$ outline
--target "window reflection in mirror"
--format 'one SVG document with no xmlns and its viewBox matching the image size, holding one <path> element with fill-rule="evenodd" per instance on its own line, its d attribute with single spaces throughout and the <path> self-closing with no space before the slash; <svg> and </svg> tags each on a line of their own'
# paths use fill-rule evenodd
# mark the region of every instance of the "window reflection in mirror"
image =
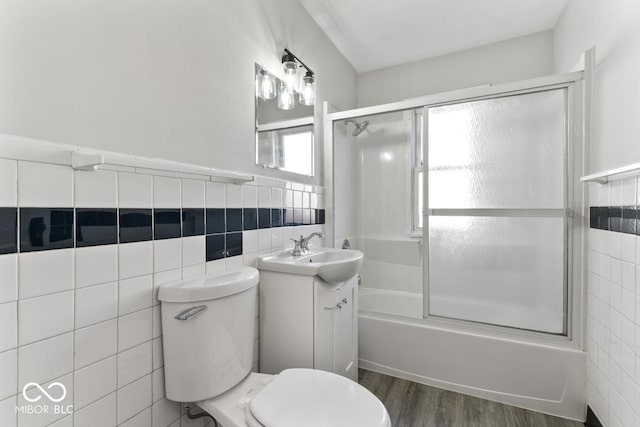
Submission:
<svg viewBox="0 0 640 427">
<path fill-rule="evenodd" d="M 255 100 L 256 112 L 256 163 L 261 166 L 307 176 L 314 176 L 314 127 L 313 123 L 314 111 L 314 106 L 304 106 L 299 103 L 299 94 L 295 93 L 295 107 L 290 110 L 282 110 L 278 108 L 278 96 L 271 99 L 265 99 L 257 96 L 258 86 L 256 86 L 256 96 Z M 260 73 L 268 73 L 276 83 L 275 87 L 280 88 L 282 81 L 256 63 L 256 81 L 259 81 Z"/>
</svg>

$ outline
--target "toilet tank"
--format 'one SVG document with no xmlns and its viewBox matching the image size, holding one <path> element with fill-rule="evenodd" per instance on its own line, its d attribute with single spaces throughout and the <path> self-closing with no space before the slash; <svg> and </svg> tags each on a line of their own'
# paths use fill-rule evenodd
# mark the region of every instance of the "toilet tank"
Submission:
<svg viewBox="0 0 640 427">
<path fill-rule="evenodd" d="M 239 271 L 216 276 L 201 276 L 168 283 L 159 289 L 158 298 L 161 302 L 165 383 L 166 398 L 180 402 L 194 402 L 211 398 L 223 393 L 237 384 L 252 371 L 254 350 L 254 341 L 256 337 L 257 289 L 259 274 L 255 268 L 246 267 Z"/>
</svg>

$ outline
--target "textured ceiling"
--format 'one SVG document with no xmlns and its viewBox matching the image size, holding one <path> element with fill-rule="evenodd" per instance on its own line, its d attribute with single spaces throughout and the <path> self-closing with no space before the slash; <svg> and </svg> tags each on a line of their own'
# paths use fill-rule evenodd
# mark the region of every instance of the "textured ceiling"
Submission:
<svg viewBox="0 0 640 427">
<path fill-rule="evenodd" d="M 304 7 L 358 72 L 363 72 L 437 56 L 554 28 L 568 0 L 300 0 Z"/>
</svg>

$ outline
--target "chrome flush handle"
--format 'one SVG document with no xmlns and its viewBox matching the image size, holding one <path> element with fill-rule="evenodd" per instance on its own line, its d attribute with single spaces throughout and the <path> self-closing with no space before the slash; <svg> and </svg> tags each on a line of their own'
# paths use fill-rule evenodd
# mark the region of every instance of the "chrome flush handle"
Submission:
<svg viewBox="0 0 640 427">
<path fill-rule="evenodd" d="M 207 308 L 207 306 L 203 305 L 199 306 L 192 307 L 183 311 L 174 317 L 175 319 L 180 320 L 188 320 L 196 317 L 203 313 Z"/>
</svg>

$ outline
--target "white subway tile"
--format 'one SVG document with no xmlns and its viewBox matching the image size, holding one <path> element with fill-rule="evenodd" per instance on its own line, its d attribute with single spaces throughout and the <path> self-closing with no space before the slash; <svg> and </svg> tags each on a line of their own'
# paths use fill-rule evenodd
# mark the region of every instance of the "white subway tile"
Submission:
<svg viewBox="0 0 640 427">
<path fill-rule="evenodd" d="M 243 189 L 242 185 L 230 184 L 226 184 L 226 208 L 243 208 Z"/>
<path fill-rule="evenodd" d="M 15 395 L 4 400 L 0 400 L 0 418 L 3 422 L 3 427 L 17 427 L 17 417 L 15 409 L 17 405 L 17 400 Z"/>
<path fill-rule="evenodd" d="M 52 337 L 73 330 L 74 326 L 74 304 L 73 291 L 69 291 L 19 301 L 19 321 L 18 319 L 19 342 L 21 346 Z"/>
<path fill-rule="evenodd" d="M 608 255 L 614 258 L 619 259 L 621 256 L 621 233 L 613 232 L 608 232 Z"/>
<path fill-rule="evenodd" d="M 119 251 L 118 255 L 119 265 L 119 276 L 120 280 L 149 274 L 153 273 L 153 268 L 154 246 L 151 240 L 146 242 L 140 242 L 123 244 L 119 245 Z"/>
<path fill-rule="evenodd" d="M 119 424 L 119 427 L 154 427 L 151 422 L 151 406 L 131 418 L 123 423 Z"/>
<path fill-rule="evenodd" d="M 108 321 L 75 331 L 75 369 L 83 367 L 110 356 L 116 354 L 117 350 L 117 340 L 118 336 L 117 319 Z"/>
<path fill-rule="evenodd" d="M 24 207 L 74 207 L 73 186 L 73 171 L 70 167 L 48 164 L 18 161 L 18 205 Z"/>
<path fill-rule="evenodd" d="M 636 178 L 630 180 L 626 180 L 622 182 L 622 189 L 621 204 L 624 206 L 636 206 Z"/>
<path fill-rule="evenodd" d="M 10 350 L 0 353 L 0 401 L 1 401 L 17 393 L 17 372 L 18 368 L 17 359 L 17 349 Z"/>
<path fill-rule="evenodd" d="M 18 254 L 7 254 L 5 255 L 0 255 L 0 303 L 2 303 L 17 300 L 18 296 L 18 282 L 17 278 L 18 262 Z"/>
<path fill-rule="evenodd" d="M 118 282 L 112 282 L 110 283 L 88 287 L 76 290 L 75 297 L 75 325 L 77 329 L 118 317 Z"/>
<path fill-rule="evenodd" d="M 182 239 L 182 263 L 183 267 L 198 264 L 205 263 L 205 236 L 193 236 L 191 237 L 186 237 Z"/>
<path fill-rule="evenodd" d="M 153 348 L 152 349 L 153 354 L 152 355 L 153 365 L 152 369 L 155 370 L 161 368 L 163 365 L 163 346 L 162 337 L 154 339 L 152 343 Z"/>
<path fill-rule="evenodd" d="M 614 258 L 610 258 L 610 267 L 609 280 L 613 283 L 617 285 L 621 285 L 622 281 L 621 260 Z"/>
<path fill-rule="evenodd" d="M 271 249 L 271 230 L 269 229 L 260 229 L 262 230 L 258 230 L 259 240 L 259 249 L 260 251 L 269 250 Z"/>
<path fill-rule="evenodd" d="M 205 182 L 205 190 L 206 194 L 205 196 L 206 208 L 224 208 L 226 204 L 226 184 L 222 183 L 214 182 Z"/>
<path fill-rule="evenodd" d="M 251 185 L 242 185 L 243 191 L 243 207 L 248 208 L 254 208 L 258 207 L 258 187 Z"/>
<path fill-rule="evenodd" d="M 293 208 L 294 206 L 294 192 L 291 190 L 284 190 L 284 203 L 283 207 L 286 208 Z"/>
<path fill-rule="evenodd" d="M 153 242 L 154 246 L 154 273 L 182 268 L 182 239 L 165 239 L 163 240 L 158 240 Z"/>
<path fill-rule="evenodd" d="M 132 173 L 118 172 L 118 207 L 123 208 L 153 208 L 152 200 L 153 192 L 152 177 L 148 175 L 138 174 Z"/>
<path fill-rule="evenodd" d="M 303 208 L 303 198 L 302 194 L 304 194 L 300 191 L 294 191 L 293 194 L 293 207 L 297 209 Z"/>
<path fill-rule="evenodd" d="M 279 250 L 284 248 L 284 233 L 282 228 L 272 228 L 271 231 L 271 248 L 274 250 Z"/>
<path fill-rule="evenodd" d="M 176 420 L 180 418 L 180 407 L 178 403 L 163 398 L 152 405 L 152 425 L 155 427 L 166 427 Z"/>
<path fill-rule="evenodd" d="M 118 350 L 121 351 L 140 344 L 151 339 L 152 331 L 152 309 L 146 309 L 134 313 L 119 317 L 118 320 Z"/>
<path fill-rule="evenodd" d="M 310 193 L 305 192 L 303 193 L 302 194 L 302 207 L 306 209 L 310 208 Z"/>
<path fill-rule="evenodd" d="M 0 206 L 7 207 L 13 207 L 17 206 L 17 162 L 14 160 L 0 159 Z"/>
<path fill-rule="evenodd" d="M 98 171 L 75 171 L 75 207 L 94 208 L 114 208 L 118 206 L 117 193 L 117 173 L 113 171 L 100 170 Z"/>
<path fill-rule="evenodd" d="M 318 207 L 318 195 L 315 193 L 311 193 L 310 196 L 310 208 L 313 209 L 317 209 Z"/>
<path fill-rule="evenodd" d="M 154 283 L 153 298 L 153 304 L 155 305 L 161 303 L 157 300 L 157 296 L 159 287 L 167 283 L 182 279 L 181 272 L 180 268 L 175 270 L 166 271 L 158 273 L 154 273 L 154 277 L 153 281 Z"/>
<path fill-rule="evenodd" d="M 630 263 L 634 263 L 635 261 L 636 250 L 635 245 L 635 236 L 630 234 L 621 234 L 621 258 L 622 260 Z"/>
<path fill-rule="evenodd" d="M 20 390 L 27 382 L 34 382 L 43 383 L 66 374 L 73 370 L 73 332 L 55 337 L 19 348 L 18 355 L 18 362 L 19 371 L 18 375 L 19 381 L 18 385 Z"/>
<path fill-rule="evenodd" d="M 261 208 L 271 208 L 272 206 L 271 193 L 271 188 L 269 187 L 259 187 L 258 194 L 258 204 L 257 206 Z"/>
<path fill-rule="evenodd" d="M 279 188 L 272 188 L 271 191 L 271 207 L 275 209 L 282 208 L 283 206 L 283 190 Z"/>
<path fill-rule="evenodd" d="M 74 389 L 75 395 L 74 408 L 79 409 L 117 390 L 117 375 L 119 371 L 119 367 L 115 356 L 113 356 L 83 368 L 77 369 L 74 373 Z"/>
<path fill-rule="evenodd" d="M 213 276 L 221 275 L 225 273 L 225 261 L 224 259 L 220 259 L 218 260 L 210 261 L 206 263 L 206 274 L 209 275 L 215 275 Z"/>
<path fill-rule="evenodd" d="M 17 347 L 17 302 L 10 302 L 8 303 L 0 304 L 0 352 Z"/>
<path fill-rule="evenodd" d="M 162 336 L 161 308 L 159 304 L 153 307 L 152 318 L 152 338 L 156 338 Z"/>
<path fill-rule="evenodd" d="M 54 423 L 48 425 L 48 427 L 73 427 L 73 414 L 70 414 L 59 420 L 54 422 Z"/>
<path fill-rule="evenodd" d="M 259 251 L 259 230 L 252 230 L 250 231 L 245 231 L 242 233 L 243 243 L 243 254 L 256 253 Z"/>
<path fill-rule="evenodd" d="M 258 253 L 253 253 L 251 254 L 243 254 L 243 265 L 246 266 L 257 268 L 257 261 Z"/>
<path fill-rule="evenodd" d="M 610 199 L 610 206 L 622 206 L 622 182 L 617 181 L 609 183 Z"/>
<path fill-rule="evenodd" d="M 153 186 L 154 190 L 153 195 L 153 203 L 155 208 L 181 208 L 181 180 L 174 178 L 154 176 L 153 179 Z"/>
<path fill-rule="evenodd" d="M 119 281 L 118 290 L 118 311 L 120 316 L 150 307 L 152 304 L 153 282 L 153 275 L 147 275 Z"/>
<path fill-rule="evenodd" d="M 165 396 L 164 373 L 164 369 L 158 369 L 152 372 L 152 399 L 154 403 Z"/>
<path fill-rule="evenodd" d="M 122 352 L 118 354 L 118 368 L 117 377 L 118 389 L 146 375 L 151 373 L 152 367 L 152 341 L 148 341 L 144 343 Z"/>
<path fill-rule="evenodd" d="M 77 288 L 116 281 L 118 277 L 118 245 L 107 245 L 81 248 L 76 249 L 75 254 L 75 280 Z"/>
<path fill-rule="evenodd" d="M 183 267 L 182 271 L 182 275 L 183 279 L 189 278 L 192 277 L 205 275 L 205 263 L 203 262 L 199 264 L 190 265 L 192 266 Z"/>
<path fill-rule="evenodd" d="M 119 424 L 127 420 L 151 405 L 152 396 L 151 395 L 151 375 L 148 375 L 118 390 L 117 395 L 117 406 L 118 422 Z"/>
<path fill-rule="evenodd" d="M 200 180 L 183 179 L 181 192 L 182 198 L 182 208 L 205 208 L 205 182 Z"/>
<path fill-rule="evenodd" d="M 117 424 L 116 416 L 117 412 L 116 406 L 116 392 L 109 395 L 89 405 L 74 412 L 74 426 L 112 427 Z"/>
<path fill-rule="evenodd" d="M 244 262 L 243 257 L 241 254 L 240 256 L 236 256 L 230 257 L 225 259 L 225 268 L 227 272 L 237 271 L 241 270 L 244 265 L 243 262 Z"/>
<path fill-rule="evenodd" d="M 59 250 L 53 250 L 20 254 L 18 258 L 18 270 L 19 294 L 20 298 L 28 298 L 63 291 L 73 289 L 74 285 L 74 249 L 61 249 Z"/>
</svg>

